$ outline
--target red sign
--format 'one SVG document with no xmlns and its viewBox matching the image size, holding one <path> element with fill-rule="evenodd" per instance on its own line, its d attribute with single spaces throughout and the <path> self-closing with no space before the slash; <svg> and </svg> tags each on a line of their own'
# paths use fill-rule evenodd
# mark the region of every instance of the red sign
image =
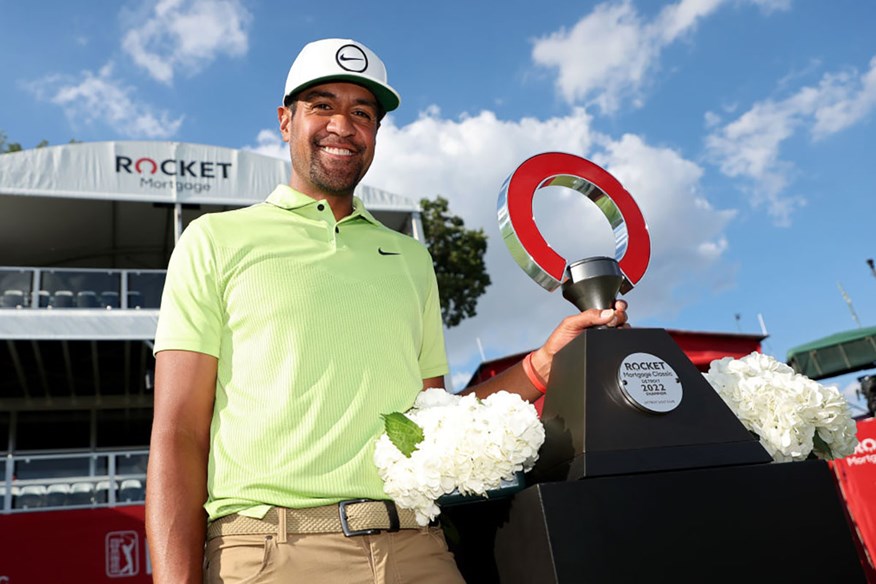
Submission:
<svg viewBox="0 0 876 584">
<path fill-rule="evenodd" d="M 144 528 L 144 506 L 139 505 L 110 508 L 19 513 L 0 516 L 0 584 L 20 584 L 40 582 L 63 582 L 71 584 L 144 584 L 152 581 Z"/>
<path fill-rule="evenodd" d="M 860 443 L 853 454 L 832 463 L 833 468 L 836 475 L 855 528 L 862 544 L 866 562 L 865 567 L 868 571 L 868 581 L 876 582 L 876 418 L 857 421 L 857 437 Z"/>
</svg>

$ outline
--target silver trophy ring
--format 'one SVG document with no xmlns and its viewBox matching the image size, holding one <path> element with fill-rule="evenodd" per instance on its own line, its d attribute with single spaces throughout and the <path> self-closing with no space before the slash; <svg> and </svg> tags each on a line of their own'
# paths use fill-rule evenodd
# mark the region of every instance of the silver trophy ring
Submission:
<svg viewBox="0 0 876 584">
<path fill-rule="evenodd" d="M 620 292 L 626 293 L 638 283 L 646 271 L 650 258 L 650 239 L 647 225 L 639 207 L 617 179 L 598 165 L 581 157 L 559 152 L 537 154 L 523 162 L 506 180 L 500 192 L 497 209 L 500 232 L 515 261 L 530 277 L 547 290 L 552 291 L 561 285 L 567 277 L 568 262 L 549 246 L 535 224 L 532 202 L 537 189 L 550 186 L 560 186 L 576 190 L 594 202 L 610 223 L 615 239 L 615 256 L 623 276 Z"/>
</svg>

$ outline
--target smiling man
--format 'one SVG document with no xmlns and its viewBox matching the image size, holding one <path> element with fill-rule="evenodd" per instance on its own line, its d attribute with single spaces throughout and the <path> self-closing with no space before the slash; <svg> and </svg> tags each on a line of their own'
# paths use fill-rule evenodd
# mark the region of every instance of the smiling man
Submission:
<svg viewBox="0 0 876 584">
<path fill-rule="evenodd" d="M 419 242 L 382 226 L 352 193 L 372 162 L 381 118 L 399 106 L 398 94 L 388 85 L 383 62 L 363 44 L 347 39 L 326 39 L 305 45 L 289 71 L 278 119 L 282 138 L 289 143 L 292 171 L 289 184 L 277 186 L 264 203 L 240 210 L 204 216 L 188 225 L 170 260 L 156 336 L 155 412 L 148 473 L 147 528 L 156 584 L 198 582 L 235 582 L 393 583 L 448 584 L 463 582 L 439 527 L 418 527 L 413 514 L 388 502 L 372 459 L 375 439 L 382 433 L 381 414 L 408 410 L 422 388 L 442 386 L 447 369 L 437 286 L 430 256 Z M 519 365 L 475 389 L 481 397 L 504 388 L 535 400 L 545 388 L 554 354 L 587 326 L 625 324 L 623 304 L 617 310 L 585 312 L 565 319 L 544 345 Z"/>
</svg>

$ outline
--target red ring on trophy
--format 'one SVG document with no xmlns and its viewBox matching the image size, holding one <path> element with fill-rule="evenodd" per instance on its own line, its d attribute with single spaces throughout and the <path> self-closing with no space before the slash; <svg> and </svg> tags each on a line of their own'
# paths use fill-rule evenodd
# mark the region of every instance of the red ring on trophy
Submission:
<svg viewBox="0 0 876 584">
<path fill-rule="evenodd" d="M 498 203 L 498 216 L 500 231 L 514 259 L 529 276 L 547 290 L 553 291 L 569 277 L 567 270 L 569 263 L 550 246 L 540 233 L 535 223 L 532 203 L 537 189 L 550 186 L 562 186 L 578 191 L 594 202 L 610 223 L 615 237 L 615 257 L 623 276 L 620 292 L 626 293 L 638 283 L 646 271 L 650 258 L 650 240 L 648 228 L 640 209 L 632 197 L 615 177 L 591 161 L 567 153 L 551 152 L 536 155 L 523 162 L 506 181 L 501 190 Z"/>
</svg>

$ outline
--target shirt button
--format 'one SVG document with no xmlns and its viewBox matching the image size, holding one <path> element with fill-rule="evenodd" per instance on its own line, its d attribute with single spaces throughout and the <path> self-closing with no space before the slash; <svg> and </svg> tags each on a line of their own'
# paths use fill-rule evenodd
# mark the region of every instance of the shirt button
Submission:
<svg viewBox="0 0 876 584">
<path fill-rule="evenodd" d="M 323 211 L 325 207 L 325 205 L 320 203 L 317 207 L 318 211 Z"/>
<path fill-rule="evenodd" d="M 335 229 L 335 233 L 339 233 L 339 229 L 336 225 Z"/>
</svg>

